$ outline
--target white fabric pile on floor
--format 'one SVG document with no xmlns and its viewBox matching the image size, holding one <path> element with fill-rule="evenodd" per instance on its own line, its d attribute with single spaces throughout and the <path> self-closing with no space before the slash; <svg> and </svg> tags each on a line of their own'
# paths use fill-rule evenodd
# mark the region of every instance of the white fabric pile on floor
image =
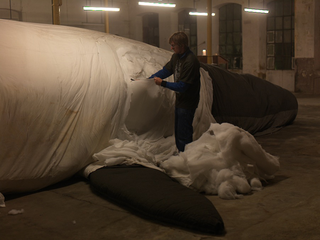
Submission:
<svg viewBox="0 0 320 240">
<path fill-rule="evenodd" d="M 98 161 L 87 168 L 86 175 L 95 170 L 94 167 L 98 168 L 102 165 L 107 166 L 112 166 L 120 164 L 139 164 L 148 167 L 155 168 L 166 173 L 173 178 L 177 179 L 181 184 L 207 194 L 217 194 L 224 199 L 234 199 L 239 198 L 253 190 L 262 190 L 262 185 L 260 179 L 266 180 L 272 178 L 274 173 L 278 171 L 279 167 L 279 162 L 277 157 L 271 155 L 264 151 L 251 134 L 239 128 L 227 123 L 221 124 L 213 123 L 208 130 L 197 140 L 187 145 L 185 151 L 177 155 L 172 155 L 175 149 L 174 144 L 174 139 L 172 138 L 151 142 L 147 140 L 139 140 L 139 138 L 131 141 L 126 140 L 122 141 L 118 139 L 113 141 L 113 145 L 92 156 Z"/>
<path fill-rule="evenodd" d="M 236 189 L 238 193 L 246 193 L 248 185 L 243 184 L 244 190 L 238 189 L 238 182 L 244 182 L 246 178 L 250 179 L 263 178 L 274 173 L 279 165 L 275 158 L 263 152 L 248 134 L 234 127 L 216 124 L 211 112 L 213 98 L 212 81 L 207 72 L 201 69 L 201 97 L 194 121 L 194 139 L 198 140 L 188 146 L 185 153 L 172 157 L 176 149 L 173 136 L 174 108 L 174 92 L 157 86 L 150 80 L 130 81 L 131 77 L 145 79 L 163 67 L 170 58 L 172 53 L 143 43 L 108 34 L 71 27 L 29 23 L 6 20 L 0 20 L 2 35 L 0 39 L 0 166 L 0 192 L 5 193 L 24 192 L 37 190 L 70 177 L 81 170 L 87 175 L 101 166 L 128 163 L 137 163 L 164 171 L 185 185 L 201 191 L 222 196 L 219 191 L 222 185 Z M 239 152 L 244 147 L 247 151 L 244 158 Z M 223 138 L 224 130 L 229 134 Z M 173 81 L 171 76 L 167 81 Z M 229 141 L 233 144 L 223 144 Z M 240 142 L 234 144 L 238 138 Z"/>
<path fill-rule="evenodd" d="M 171 177 L 175 178 L 184 185 L 209 194 L 218 194 L 221 198 L 228 199 L 233 199 L 238 198 L 252 190 L 259 190 L 263 188 L 260 179 L 266 180 L 274 177 L 273 174 L 279 170 L 279 162 L 278 157 L 273 156 L 264 151 L 251 134 L 242 129 L 227 123 L 219 124 L 215 123 L 196 141 L 187 145 L 185 152 L 179 154 L 179 156 L 171 156 L 168 160 L 163 162 L 161 166 Z"/>
</svg>

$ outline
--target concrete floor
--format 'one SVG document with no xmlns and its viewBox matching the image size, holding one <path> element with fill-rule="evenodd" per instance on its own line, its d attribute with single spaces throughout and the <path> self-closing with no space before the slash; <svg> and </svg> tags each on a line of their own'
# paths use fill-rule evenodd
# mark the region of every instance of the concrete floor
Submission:
<svg viewBox="0 0 320 240">
<path fill-rule="evenodd" d="M 138 217 L 94 194 L 85 180 L 79 177 L 75 177 L 63 183 L 58 184 L 42 191 L 26 195 L 8 196 L 5 208 L 0 208 L 0 240 L 28 239 L 37 240 L 66 239 L 70 240 L 123 239 L 218 239 L 272 240 L 297 239 L 320 240 L 320 128 L 320 96 L 313 97 L 307 96 L 298 96 L 299 112 L 294 124 L 270 135 L 257 137 L 258 141 L 267 152 L 280 157 L 281 168 L 273 180 L 268 182 L 262 191 L 247 195 L 243 199 L 235 200 L 223 200 L 216 196 L 207 196 L 212 202 L 224 220 L 226 232 L 223 236 L 214 236 L 201 234 L 182 229 L 153 222 Z M 7 215 L 11 209 L 24 209 L 24 213 L 16 215 Z"/>
</svg>

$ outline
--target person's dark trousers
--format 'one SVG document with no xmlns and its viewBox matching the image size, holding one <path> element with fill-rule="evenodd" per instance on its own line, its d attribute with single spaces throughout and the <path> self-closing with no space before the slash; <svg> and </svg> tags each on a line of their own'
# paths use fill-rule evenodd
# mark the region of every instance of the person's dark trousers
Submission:
<svg viewBox="0 0 320 240">
<path fill-rule="evenodd" d="M 190 110 L 188 109 L 179 108 L 175 108 L 175 137 L 176 145 L 179 151 L 183 152 L 185 148 L 185 145 L 193 141 L 193 127 L 192 125 L 195 112 L 195 109 Z"/>
</svg>

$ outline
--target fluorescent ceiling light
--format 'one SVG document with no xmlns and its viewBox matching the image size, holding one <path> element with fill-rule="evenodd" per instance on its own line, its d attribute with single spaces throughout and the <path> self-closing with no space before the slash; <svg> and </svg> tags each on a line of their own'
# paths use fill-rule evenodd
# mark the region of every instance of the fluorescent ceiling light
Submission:
<svg viewBox="0 0 320 240">
<path fill-rule="evenodd" d="M 203 16 L 207 16 L 209 14 L 205 12 L 189 12 L 189 15 Z M 212 13 L 212 16 L 215 16 L 215 13 Z"/>
<path fill-rule="evenodd" d="M 116 8 L 102 7 L 92 7 L 86 6 L 82 8 L 84 9 L 82 10 L 91 11 L 120 11 L 120 8 Z"/>
<path fill-rule="evenodd" d="M 269 10 L 265 9 L 258 9 L 248 8 L 244 8 L 244 11 L 248 12 L 257 13 L 266 13 L 264 14 L 269 13 Z"/>
<path fill-rule="evenodd" d="M 170 3 L 165 3 L 149 2 L 139 2 L 139 5 L 146 6 L 150 6 L 165 7 L 176 7 L 176 4 Z"/>
</svg>

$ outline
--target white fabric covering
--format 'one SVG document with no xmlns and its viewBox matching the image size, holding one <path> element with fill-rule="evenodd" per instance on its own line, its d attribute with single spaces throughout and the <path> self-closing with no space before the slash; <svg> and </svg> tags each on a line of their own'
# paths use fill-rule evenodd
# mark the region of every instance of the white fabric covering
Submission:
<svg viewBox="0 0 320 240">
<path fill-rule="evenodd" d="M 221 198 L 228 199 L 234 199 L 242 197 L 242 194 L 248 193 L 252 190 L 262 190 L 262 185 L 260 179 L 266 180 L 272 178 L 274 173 L 280 168 L 278 157 L 273 156 L 263 150 L 251 134 L 246 131 L 231 124 L 225 123 L 222 124 L 212 123 L 207 131 L 198 139 L 187 145 L 185 151 L 177 155 L 173 155 L 174 147 L 174 138 L 162 139 L 156 141 L 142 140 L 138 137 L 130 141 L 126 140 L 122 141 L 118 139 L 113 140 L 111 146 L 93 155 L 97 162 L 86 168 L 85 174 L 87 175 L 102 165 L 107 166 L 112 166 L 120 164 L 138 164 L 157 169 L 163 171 L 173 178 L 177 179 L 181 184 L 207 194 L 218 194 Z"/>
<path fill-rule="evenodd" d="M 174 95 L 172 91 L 157 86 L 150 80 L 130 81 L 131 78 L 146 78 L 161 68 L 169 60 L 172 53 L 143 43 L 104 33 L 69 27 L 0 20 L 0 28 L 2 32 L 0 40 L 0 170 L 0 191 L 4 193 L 36 190 L 70 177 L 82 169 L 85 175 L 104 165 L 127 164 L 137 163 L 163 171 L 189 187 L 225 198 L 237 198 L 239 193 L 246 193 L 251 190 L 247 180 L 251 180 L 253 189 L 261 188 L 260 178 L 265 178 L 275 173 L 279 167 L 278 159 L 264 152 L 251 135 L 244 131 L 229 124 L 210 124 L 216 122 L 211 114 L 212 98 L 212 84 L 208 73 L 201 69 L 201 97 L 194 121 L 194 142 L 186 147 L 186 152 L 176 156 L 172 156 L 176 150 L 173 137 L 174 107 Z"/>
<path fill-rule="evenodd" d="M 49 185 L 71 176 L 93 161 L 92 154 L 108 146 L 109 140 L 116 137 L 124 123 L 130 106 L 130 78 L 150 74 L 161 67 L 170 57 L 171 53 L 145 44 L 104 33 L 69 27 L 27 23 L 5 20 L 0 20 L 0 28 L 2 32 L 0 40 L 0 162 L 0 191 L 5 193 L 35 190 Z M 173 101 L 173 95 L 162 90 L 159 92 L 163 107 L 171 106 Z M 169 132 L 168 125 L 163 119 L 169 118 L 168 113 L 161 114 L 162 127 L 155 123 L 159 131 Z M 152 117 L 158 120 L 159 112 L 150 111 L 154 107 L 147 107 L 148 113 L 144 118 Z M 144 125 L 137 125 L 137 130 L 141 129 Z"/>
</svg>

